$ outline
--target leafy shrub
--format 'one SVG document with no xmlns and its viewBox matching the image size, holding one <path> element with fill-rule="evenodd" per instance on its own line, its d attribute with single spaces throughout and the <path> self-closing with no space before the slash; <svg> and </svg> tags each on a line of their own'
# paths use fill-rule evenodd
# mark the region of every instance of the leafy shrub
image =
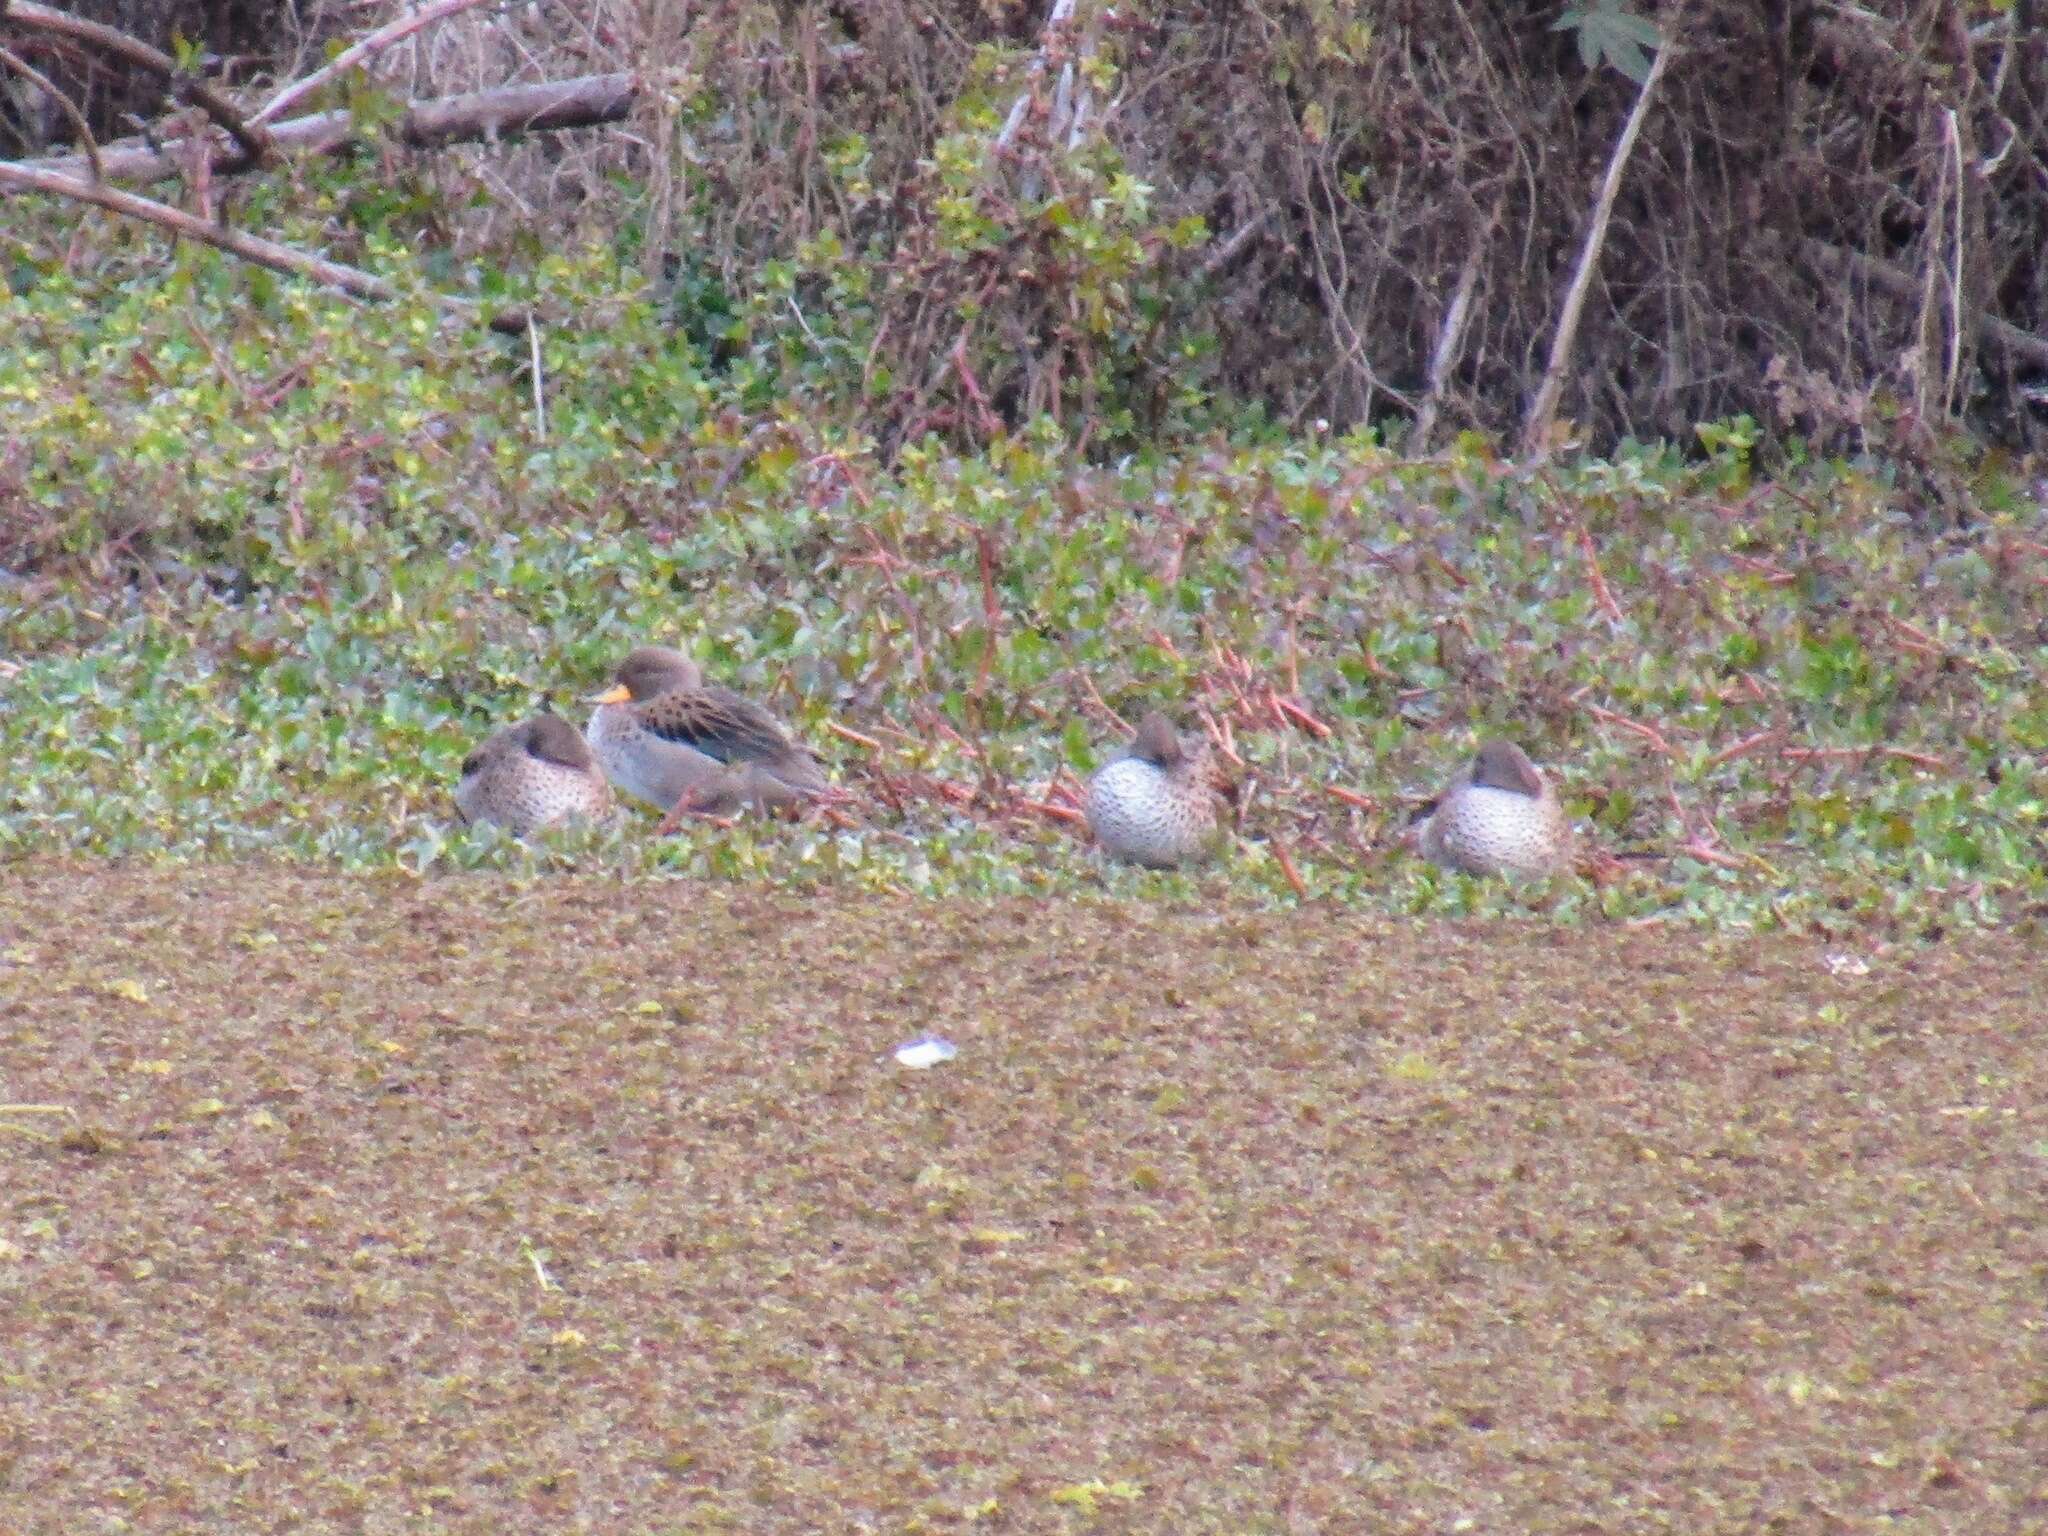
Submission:
<svg viewBox="0 0 2048 1536">
<path fill-rule="evenodd" d="M 677 281 L 678 310 L 699 342 L 875 434 L 888 450 L 938 428 L 957 446 L 1048 414 L 1077 442 L 1136 447 L 1149 435 L 1236 421 L 1367 423 L 1433 448 L 1466 427 L 1506 435 L 1535 391 L 1601 181 L 1655 49 L 1673 60 L 1645 116 L 1606 228 L 1562 406 L 1603 450 L 1630 436 L 1686 440 L 1696 422 L 1747 415 L 1773 446 L 1797 432 L 1833 451 L 1881 444 L 1915 462 L 1946 428 L 2038 447 L 2048 421 L 2033 403 L 2048 328 L 2048 42 L 2022 8 L 1657 6 L 1644 0 L 1537 8 L 1281 0 L 1254 8 L 1073 6 L 1070 21 L 1045 31 L 1045 9 L 952 0 L 793 7 L 597 0 L 591 6 L 479 9 L 441 24 L 332 94 L 366 126 L 399 116 L 407 97 L 620 71 L 644 83 L 635 121 L 608 131 L 368 157 L 324 239 L 353 241 L 352 229 L 404 232 L 458 289 L 475 257 L 528 270 L 572 230 Z M 276 38 L 249 59 L 288 73 L 334 16 L 276 7 Z M 404 7 L 350 8 L 349 25 L 367 27 Z"/>
</svg>

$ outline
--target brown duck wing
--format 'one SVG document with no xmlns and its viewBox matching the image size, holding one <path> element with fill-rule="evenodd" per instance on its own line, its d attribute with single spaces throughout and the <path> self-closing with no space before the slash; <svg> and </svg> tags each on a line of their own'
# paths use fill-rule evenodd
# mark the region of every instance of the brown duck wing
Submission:
<svg viewBox="0 0 2048 1536">
<path fill-rule="evenodd" d="M 774 762 L 796 751 L 780 724 L 765 709 L 742 696 L 720 687 L 704 687 L 672 691 L 647 702 L 641 714 L 646 728 L 661 739 L 681 744 L 723 763 Z"/>
</svg>

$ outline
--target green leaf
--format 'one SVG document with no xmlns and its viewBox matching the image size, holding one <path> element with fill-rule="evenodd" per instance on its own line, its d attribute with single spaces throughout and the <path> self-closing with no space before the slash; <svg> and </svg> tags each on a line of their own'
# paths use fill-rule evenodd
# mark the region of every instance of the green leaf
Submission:
<svg viewBox="0 0 2048 1536">
<path fill-rule="evenodd" d="M 1648 79 L 1650 62 L 1645 51 L 1663 47 L 1664 37 L 1654 23 L 1611 2 L 1591 9 L 1569 8 L 1552 25 L 1551 31 L 1574 31 L 1581 63 L 1590 70 L 1605 62 L 1639 84 Z"/>
</svg>

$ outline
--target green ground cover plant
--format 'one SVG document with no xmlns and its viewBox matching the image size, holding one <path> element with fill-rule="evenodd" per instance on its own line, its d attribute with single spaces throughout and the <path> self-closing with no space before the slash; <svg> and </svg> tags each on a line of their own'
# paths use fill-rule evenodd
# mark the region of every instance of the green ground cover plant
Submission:
<svg viewBox="0 0 2048 1536">
<path fill-rule="evenodd" d="M 507 295 L 579 318 L 511 339 L 437 302 L 401 248 L 376 253 L 415 296 L 360 309 L 190 250 L 163 269 L 127 230 L 100 229 L 88 280 L 55 258 L 20 269 L 0 409 L 9 518 L 0 614 L 7 659 L 1 846 L 12 852 L 315 859 L 354 868 L 570 865 L 949 893 L 1077 889 L 1101 878 L 1070 822 L 1074 786 L 1153 702 L 1213 720 L 1232 740 L 1253 790 L 1231 852 L 1205 875 L 1112 878 L 1166 894 L 1224 887 L 1270 901 L 1326 897 L 1392 911 L 1496 910 L 1522 897 L 1430 870 L 1399 847 L 1408 820 L 1482 733 L 1508 733 L 1555 770 L 1592 847 L 1615 859 L 1541 895 L 1558 914 L 1681 915 L 1736 923 L 1992 921 L 2041 903 L 2048 625 L 2038 502 L 2001 463 L 1972 461 L 1969 516 L 1958 519 L 1866 461 L 1812 460 L 1757 474 L 1743 422 L 1720 424 L 1692 452 L 1631 444 L 1611 459 L 1516 470 L 1477 439 L 1410 461 L 1365 434 L 1220 432 L 1103 462 L 1046 423 L 967 455 L 925 441 L 888 460 L 840 414 L 809 409 L 789 327 L 758 318 L 721 351 L 679 329 L 632 270 L 602 247 L 553 253 Z M 721 679 L 766 697 L 830 758 L 858 802 L 841 822 L 697 828 L 657 845 L 640 817 L 523 846 L 455 825 L 447 794 L 461 757 L 484 731 L 545 703 L 569 712 L 637 640 L 681 643 Z"/>
</svg>

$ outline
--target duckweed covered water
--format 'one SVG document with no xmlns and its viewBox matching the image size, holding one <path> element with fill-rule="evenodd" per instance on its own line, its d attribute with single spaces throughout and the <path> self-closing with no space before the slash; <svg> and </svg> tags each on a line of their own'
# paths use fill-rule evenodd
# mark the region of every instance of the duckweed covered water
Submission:
<svg viewBox="0 0 2048 1536">
<path fill-rule="evenodd" d="M 14 1530 L 147 1529 L 1069 1530 L 1689 1533 L 1810 1527 L 2017 1531 L 2048 1517 L 2038 1455 L 2040 1222 L 2048 1075 L 2038 934 L 1983 934 L 1911 949 L 1645 928 L 1385 921 L 1320 906 L 1296 912 L 1025 899 L 943 903 L 840 892 L 764 893 L 720 883 L 319 874 L 259 866 L 173 869 L 26 861 L 0 879 L 0 1100 L 62 1113 L 0 1115 L 0 1308 L 8 1318 L 0 1478 Z M 961 1054 L 939 1072 L 876 1065 L 919 1029 L 942 1029 Z"/>
</svg>

